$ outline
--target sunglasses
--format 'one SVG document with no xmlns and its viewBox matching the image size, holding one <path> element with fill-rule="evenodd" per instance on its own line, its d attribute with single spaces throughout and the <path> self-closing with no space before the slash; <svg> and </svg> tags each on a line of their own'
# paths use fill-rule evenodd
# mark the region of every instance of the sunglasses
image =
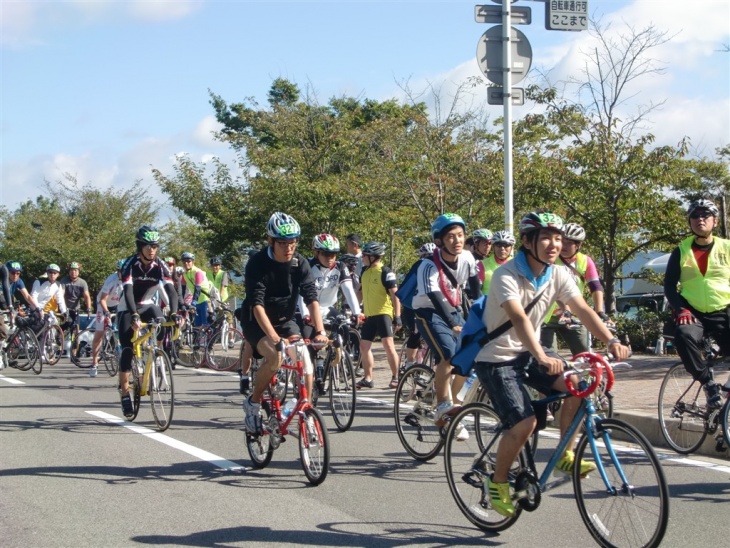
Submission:
<svg viewBox="0 0 730 548">
<path fill-rule="evenodd" d="M 338 254 L 336 252 L 320 251 L 320 254 L 325 257 L 330 258 L 334 257 Z"/>
<path fill-rule="evenodd" d="M 703 219 L 708 218 L 714 216 L 708 211 L 694 211 L 690 216 L 691 219 L 697 219 L 701 218 Z"/>
<path fill-rule="evenodd" d="M 157 244 L 145 244 L 145 246 L 143 247 L 150 249 L 158 249 L 159 247 L 159 245 Z"/>
<path fill-rule="evenodd" d="M 502 242 L 493 244 L 495 247 L 499 247 L 503 248 L 512 247 L 512 244 L 504 243 L 505 242 Z"/>
</svg>

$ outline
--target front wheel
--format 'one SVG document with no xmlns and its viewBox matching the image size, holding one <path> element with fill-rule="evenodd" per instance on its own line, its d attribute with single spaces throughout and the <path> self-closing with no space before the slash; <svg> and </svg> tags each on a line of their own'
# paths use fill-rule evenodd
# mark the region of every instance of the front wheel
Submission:
<svg viewBox="0 0 730 548">
<path fill-rule="evenodd" d="M 420 365 L 413 365 L 402 374 L 396 389 L 394 407 L 394 415 L 397 433 L 402 444 L 408 453 L 419 461 L 427 461 L 432 459 L 439 453 L 444 442 L 439 428 L 435 423 L 435 415 L 437 403 L 434 385 L 434 372 L 426 366 Z"/>
<path fill-rule="evenodd" d="M 243 334 L 235 328 L 228 327 L 226 328 L 217 330 L 212 336 L 205 348 L 207 366 L 211 369 L 219 371 L 227 371 L 239 366 L 239 360 L 244 342 Z"/>
<path fill-rule="evenodd" d="M 706 398 L 700 383 L 695 381 L 685 368 L 681 361 L 670 368 L 663 379 L 659 394 L 659 423 L 663 436 L 670 447 L 681 454 L 688 454 L 697 450 L 702 444 L 706 436 L 705 420 L 706 406 Z"/>
<path fill-rule="evenodd" d="M 313 407 L 308 407 L 299 415 L 299 447 L 303 471 L 311 484 L 318 485 L 324 481 L 328 472 L 330 456 L 329 451 L 329 443 L 327 431 L 321 412 Z"/>
<path fill-rule="evenodd" d="M 481 403 L 473 403 L 465 406 L 455 415 L 447 431 L 444 452 L 444 461 L 447 480 L 451 493 L 458 507 L 468 520 L 482 530 L 496 532 L 510 527 L 518 518 L 522 511 L 516 502 L 516 514 L 512 517 L 505 517 L 492 508 L 486 479 L 493 474 L 496 463 L 497 448 L 503 431 L 500 419 L 492 408 Z M 510 483 L 514 483 L 519 473 L 527 468 L 522 450 L 510 470 Z M 463 430 L 454 426 L 459 424 L 463 425 Z"/>
<path fill-rule="evenodd" d="M 725 403 L 723 410 L 721 419 L 722 421 L 721 423 L 724 439 L 727 447 L 730 447 L 730 398 Z"/>
<path fill-rule="evenodd" d="M 348 353 L 340 348 L 341 359 L 332 365 L 329 374 L 329 384 L 328 389 L 329 393 L 330 407 L 334 421 L 338 431 L 343 432 L 348 430 L 351 426 L 354 419 L 356 404 L 355 373 L 354 366 Z"/>
<path fill-rule="evenodd" d="M 164 431 L 170 426 L 173 415 L 174 407 L 174 388 L 172 368 L 170 360 L 166 353 L 161 350 L 155 349 L 154 358 L 149 377 L 149 393 L 152 407 L 153 417 L 157 426 L 159 431 Z"/>
<path fill-rule="evenodd" d="M 140 404 L 140 391 L 141 387 L 140 374 L 142 371 L 141 362 L 137 357 L 133 357 L 131 367 L 129 382 L 129 394 L 132 402 L 133 410 L 133 414 L 126 419 L 133 422 L 138 415 Z M 131 352 L 131 348 L 126 350 Z"/>
<path fill-rule="evenodd" d="M 270 442 L 271 435 L 278 435 L 274 432 L 267 431 L 259 435 L 255 435 L 245 432 L 246 440 L 246 444 L 253 467 L 257 469 L 265 468 L 272 460 L 274 449 Z M 262 422 L 267 428 L 270 423 L 271 409 L 269 402 L 263 401 L 261 405 L 261 416 Z"/>
<path fill-rule="evenodd" d="M 44 336 L 44 355 L 48 364 L 52 366 L 58 363 L 63 352 L 64 336 L 62 328 L 58 325 L 54 324 L 49 326 Z"/>
<path fill-rule="evenodd" d="M 647 439 L 636 429 L 620 420 L 612 419 L 603 419 L 596 422 L 597 439 L 591 444 L 587 433 L 583 435 L 575 451 L 576 469 L 582 461 L 598 465 L 606 474 L 609 483 L 604 482 L 598 469 L 583 477 L 574 472 L 573 481 L 577 505 L 584 523 L 600 546 L 620 546 L 655 547 L 660 544 L 666 531 L 669 515 L 669 490 L 659 461 Z"/>
<path fill-rule="evenodd" d="M 71 332 L 71 341 L 70 358 L 73 364 L 80 368 L 88 368 L 92 366 L 92 346 L 93 332 L 86 330 L 81 331 L 77 325 Z"/>
<path fill-rule="evenodd" d="M 118 371 L 119 363 L 119 357 L 117 354 L 117 339 L 112 329 L 105 329 L 100 357 L 103 362 L 107 372 L 110 377 L 114 377 Z"/>
</svg>

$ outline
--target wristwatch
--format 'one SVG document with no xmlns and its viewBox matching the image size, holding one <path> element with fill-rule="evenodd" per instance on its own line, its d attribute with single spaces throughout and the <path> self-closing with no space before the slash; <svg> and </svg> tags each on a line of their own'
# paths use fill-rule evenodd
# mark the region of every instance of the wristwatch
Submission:
<svg viewBox="0 0 730 548">
<path fill-rule="evenodd" d="M 318 335 L 324 336 L 327 336 L 327 334 L 325 330 L 321 330 L 316 333 Z"/>
</svg>

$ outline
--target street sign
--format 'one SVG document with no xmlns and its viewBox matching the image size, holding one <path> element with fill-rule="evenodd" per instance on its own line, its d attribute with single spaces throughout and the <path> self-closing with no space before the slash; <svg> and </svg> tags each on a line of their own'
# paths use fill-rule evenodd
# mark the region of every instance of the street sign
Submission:
<svg viewBox="0 0 730 548">
<path fill-rule="evenodd" d="M 475 5 L 475 20 L 477 23 L 502 24 L 502 6 L 482 5 Z M 510 7 L 510 20 L 511 24 L 531 24 L 531 7 Z"/>
<path fill-rule="evenodd" d="M 588 26 L 588 0 L 547 0 L 545 12 L 545 29 L 550 30 L 577 31 L 587 30 Z"/>
<path fill-rule="evenodd" d="M 492 87 L 491 85 L 488 89 L 488 104 L 493 105 L 504 105 L 504 87 Z M 512 105 L 516 106 L 520 106 L 524 105 L 524 88 L 512 88 L 511 93 L 511 97 Z"/>
<path fill-rule="evenodd" d="M 502 25 L 497 25 L 489 28 L 480 38 L 477 47 L 477 60 L 480 68 L 488 80 L 498 85 L 503 85 L 505 72 L 502 62 L 503 39 L 502 34 Z M 511 52 L 511 67 L 512 84 L 516 84 L 525 78 L 531 66 L 533 55 L 530 43 L 524 33 L 511 26 L 510 42 Z"/>
</svg>

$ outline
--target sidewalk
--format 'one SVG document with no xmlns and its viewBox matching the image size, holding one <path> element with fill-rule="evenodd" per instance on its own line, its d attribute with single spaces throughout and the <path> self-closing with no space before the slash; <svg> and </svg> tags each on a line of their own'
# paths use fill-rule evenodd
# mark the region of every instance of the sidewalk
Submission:
<svg viewBox="0 0 730 548">
<path fill-rule="evenodd" d="M 658 398 L 662 381 L 669 367 L 680 360 L 676 356 L 658 356 L 643 354 L 638 354 L 626 360 L 632 365 L 632 369 L 620 369 L 615 372 L 615 382 L 613 390 L 614 416 L 632 425 L 641 431 L 655 447 L 668 448 L 660 429 L 658 418 Z M 386 389 L 391 377 L 382 347 L 377 341 L 373 346 L 375 361 L 374 375 L 375 389 L 362 392 L 384 399 L 392 399 L 395 390 Z M 721 453 L 715 450 L 715 435 L 708 435 L 703 445 L 696 453 L 712 457 L 724 457 L 730 459 L 730 452 L 727 448 Z"/>
</svg>

